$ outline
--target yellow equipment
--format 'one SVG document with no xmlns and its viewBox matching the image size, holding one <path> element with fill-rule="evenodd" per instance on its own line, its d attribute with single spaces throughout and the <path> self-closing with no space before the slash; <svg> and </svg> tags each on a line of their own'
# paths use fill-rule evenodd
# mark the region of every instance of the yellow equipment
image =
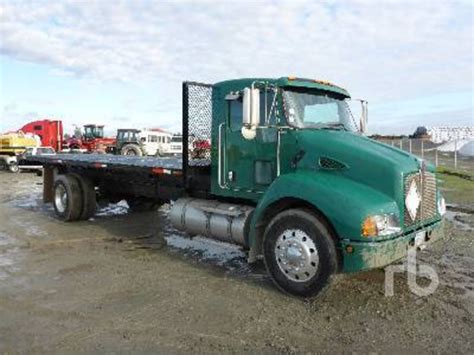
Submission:
<svg viewBox="0 0 474 355">
<path fill-rule="evenodd" d="M 23 153 L 27 148 L 31 147 L 35 147 L 39 146 L 40 141 L 36 137 L 31 135 L 27 135 L 20 131 L 21 132 L 8 133 L 0 135 L 0 155 L 17 155 Z"/>
</svg>

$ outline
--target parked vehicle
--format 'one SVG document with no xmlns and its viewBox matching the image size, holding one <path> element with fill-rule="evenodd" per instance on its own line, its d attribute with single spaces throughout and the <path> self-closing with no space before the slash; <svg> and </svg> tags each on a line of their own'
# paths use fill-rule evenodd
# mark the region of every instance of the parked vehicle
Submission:
<svg viewBox="0 0 474 355">
<path fill-rule="evenodd" d="M 7 168 L 12 172 L 18 172 L 17 157 L 18 155 L 23 153 L 27 148 L 39 146 L 41 143 L 39 137 L 31 134 L 20 131 L 18 132 L 13 132 L 0 135 L 0 164 L 3 168 Z"/>
<path fill-rule="evenodd" d="M 141 141 L 146 152 L 146 155 L 155 156 L 164 156 L 170 154 L 171 142 L 172 138 L 172 134 L 163 130 L 159 129 L 151 129 L 147 130 L 142 130 L 140 133 Z"/>
<path fill-rule="evenodd" d="M 143 144 L 140 138 L 140 130 L 136 129 L 117 129 L 116 146 L 115 150 L 116 154 L 138 156 L 147 155 Z"/>
<path fill-rule="evenodd" d="M 350 272 L 383 267 L 405 257 L 409 248 L 422 247 L 442 237 L 442 216 L 445 211 L 445 204 L 437 186 L 434 167 L 423 160 L 396 148 L 366 138 L 361 133 L 366 126 L 367 110 L 366 102 L 362 101 L 363 113 L 358 125 L 346 105 L 350 97 L 346 90 L 330 83 L 308 79 L 287 77 L 276 79 L 243 79 L 226 81 L 211 85 L 186 82 L 183 86 L 183 159 L 139 159 L 125 156 L 73 155 L 66 157 L 41 157 L 44 166 L 44 201 L 53 203 L 57 216 L 66 221 L 85 220 L 95 213 L 96 199 L 127 200 L 132 210 L 148 208 L 173 200 L 169 218 L 175 227 L 192 235 L 199 235 L 241 245 L 249 251 L 248 261 L 252 263 L 261 258 L 276 285 L 283 291 L 299 296 L 314 296 L 326 287 L 336 272 Z M 188 144 L 190 138 L 211 143 L 210 155 L 192 156 Z"/>
<path fill-rule="evenodd" d="M 108 149 L 115 146 L 116 142 L 115 138 L 108 137 L 104 137 L 104 126 L 102 125 L 88 124 L 90 125 L 84 125 L 84 132 L 81 137 L 71 137 L 65 140 L 64 143 L 63 148 L 67 150 L 76 151 L 84 150 L 88 152 L 97 152 L 104 153 Z"/>
<path fill-rule="evenodd" d="M 176 156 L 180 156 L 183 152 L 183 139 L 182 135 L 174 134 L 176 135 L 172 135 L 170 141 L 168 151 L 167 149 L 167 154 L 168 154 Z"/>
<path fill-rule="evenodd" d="M 46 156 L 52 156 L 56 155 L 55 149 L 52 147 L 34 147 L 30 148 L 27 148 L 24 153 L 23 153 L 17 157 L 17 161 L 18 171 L 36 171 L 40 175 L 41 175 L 43 167 L 42 163 L 36 160 L 35 161 L 35 157 Z"/>
<path fill-rule="evenodd" d="M 63 144 L 63 130 L 62 121 L 58 120 L 50 120 L 46 119 L 44 120 L 39 120 L 28 123 L 21 128 L 20 131 L 26 133 L 30 133 L 39 137 L 41 141 L 41 146 L 46 147 L 52 147 L 56 151 L 61 151 Z"/>
</svg>

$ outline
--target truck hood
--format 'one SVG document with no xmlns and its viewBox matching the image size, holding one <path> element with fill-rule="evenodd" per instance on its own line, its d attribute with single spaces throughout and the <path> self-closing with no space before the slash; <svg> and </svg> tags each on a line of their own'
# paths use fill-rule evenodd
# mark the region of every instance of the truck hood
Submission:
<svg viewBox="0 0 474 355">
<path fill-rule="evenodd" d="M 330 130 L 307 130 L 294 131 L 298 149 L 306 152 L 297 166 L 304 169 L 314 169 L 318 172 L 325 173 L 341 174 L 350 179 L 373 188 L 383 193 L 397 201 L 403 203 L 403 176 L 408 173 L 418 171 L 420 166 L 419 159 L 413 155 L 399 149 L 348 131 Z"/>
</svg>

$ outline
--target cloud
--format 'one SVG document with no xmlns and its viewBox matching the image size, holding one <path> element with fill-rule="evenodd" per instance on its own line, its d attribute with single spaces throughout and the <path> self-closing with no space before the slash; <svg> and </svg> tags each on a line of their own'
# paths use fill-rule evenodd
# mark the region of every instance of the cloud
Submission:
<svg viewBox="0 0 474 355">
<path fill-rule="evenodd" d="M 233 2 L 108 2 L 48 2 L 2 3 L 1 52 L 19 59 L 47 64 L 66 72 L 95 77 L 104 80 L 155 80 L 160 78 L 179 80 L 195 77 L 206 80 L 218 80 L 241 75 L 281 75 L 296 74 L 333 79 L 350 84 L 355 80 L 360 81 L 359 87 L 372 82 L 376 88 L 386 88 L 396 84 L 407 86 L 414 83 L 424 88 L 441 83 L 448 86 L 465 82 L 472 74 L 472 51 L 467 50 L 466 45 L 472 46 L 472 7 L 463 2 L 444 1 L 394 2 L 390 1 L 320 2 L 291 1 Z"/>
<path fill-rule="evenodd" d="M 19 129 L 24 123 L 35 120 L 39 119 L 40 115 L 39 112 L 22 110 L 18 107 L 16 103 L 11 103 L 4 106 L 3 111 L 1 114 L 2 119 L 0 121 L 0 132 L 15 131 Z M 18 122 L 25 122 L 19 126 Z"/>
<path fill-rule="evenodd" d="M 407 99 L 416 96 L 463 90 L 472 90 L 473 67 L 472 34 L 472 4 L 468 1 L 260 1 L 256 2 L 204 1 L 165 2 L 161 1 L 119 1 L 3 2 L 0 6 L 0 53 L 18 60 L 49 65 L 52 75 L 71 76 L 89 80 L 135 83 L 156 83 L 167 88 L 160 102 L 176 101 L 180 94 L 180 81 L 187 80 L 214 82 L 236 77 L 293 75 L 330 80 L 345 87 L 356 96 L 368 98 L 372 102 Z"/>
</svg>

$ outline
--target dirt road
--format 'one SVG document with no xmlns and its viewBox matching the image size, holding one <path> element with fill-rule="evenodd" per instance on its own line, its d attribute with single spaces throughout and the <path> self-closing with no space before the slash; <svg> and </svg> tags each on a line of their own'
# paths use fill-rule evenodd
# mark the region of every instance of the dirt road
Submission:
<svg viewBox="0 0 474 355">
<path fill-rule="evenodd" d="M 245 256 L 239 248 L 195 238 L 187 239 L 168 225 L 166 205 L 156 213 L 129 214 L 126 207 L 120 204 L 103 208 L 93 220 L 68 224 L 56 220 L 50 207 L 41 204 L 41 179 L 31 174 L 12 174 L 0 171 L 0 352 L 101 351 L 123 351 L 212 352 L 231 351 L 298 352 L 348 350 L 354 351 L 409 350 L 413 351 L 472 352 L 474 345 L 473 329 L 474 299 L 474 240 L 472 234 L 473 218 L 469 213 L 459 218 L 453 211 L 446 227 L 448 237 L 445 243 L 419 254 L 418 261 L 434 266 L 440 278 L 440 285 L 434 294 L 422 298 L 415 295 L 408 289 L 406 273 L 395 276 L 395 293 L 393 297 L 384 297 L 384 271 L 380 270 L 336 277 L 331 287 L 323 296 L 311 301 L 304 301 L 283 295 L 273 287 L 262 266 L 249 268 L 245 263 Z"/>
</svg>

